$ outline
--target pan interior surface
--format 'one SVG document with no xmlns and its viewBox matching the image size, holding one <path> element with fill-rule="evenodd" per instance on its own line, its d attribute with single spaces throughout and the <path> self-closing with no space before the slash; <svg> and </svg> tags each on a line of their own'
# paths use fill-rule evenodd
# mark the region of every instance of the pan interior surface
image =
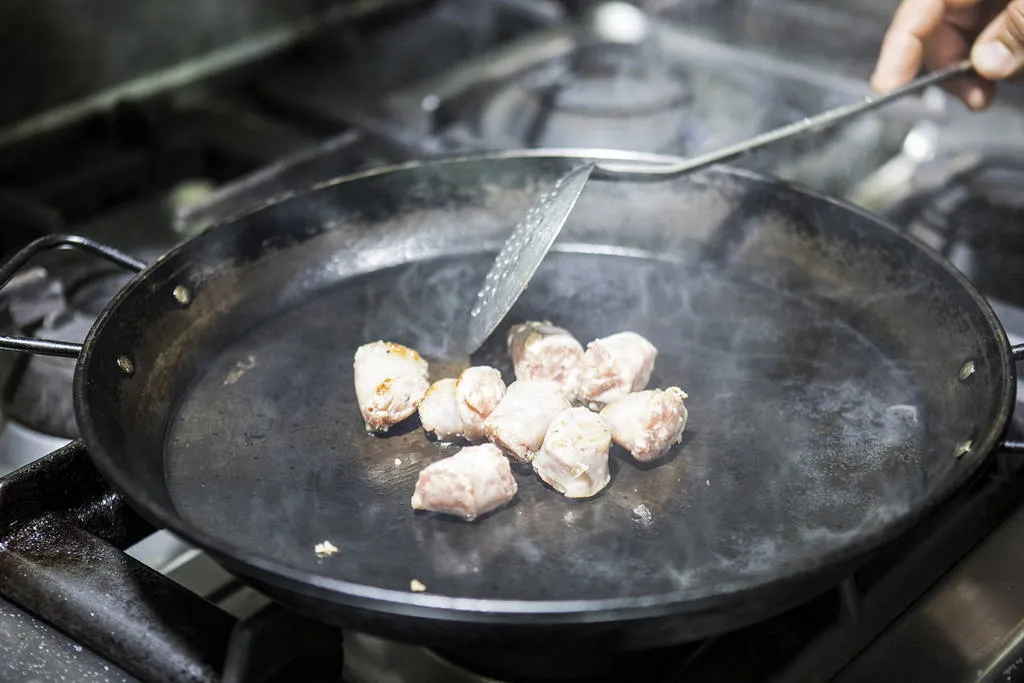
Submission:
<svg viewBox="0 0 1024 683">
<path fill-rule="evenodd" d="M 549 319 L 572 330 L 583 341 L 628 328 L 647 336 L 660 349 L 651 386 L 679 385 L 689 393 L 689 425 L 682 444 L 658 467 L 641 467 L 616 448 L 611 485 L 592 501 L 567 501 L 528 472 L 517 475 L 519 492 L 514 504 L 472 524 L 413 511 L 409 500 L 421 468 L 453 452 L 453 447 L 430 442 L 414 420 L 388 437 L 366 435 L 353 394 L 352 358 L 357 345 L 384 336 L 425 351 L 437 350 L 444 340 L 417 335 L 420 322 L 468 306 L 489 259 L 479 254 L 425 261 L 343 281 L 310 300 L 252 327 L 213 356 L 180 405 L 166 441 L 166 477 L 172 501 L 184 519 L 209 534 L 307 571 L 363 584 L 406 591 L 416 578 L 434 595 L 512 600 L 587 600 L 644 596 L 746 583 L 770 569 L 797 568 L 905 513 L 926 488 L 921 459 L 927 406 L 913 372 L 815 302 L 780 295 L 773 287 L 710 267 L 686 267 L 650 258 L 562 252 L 550 255 L 514 311 L 511 320 Z M 498 367 L 509 382 L 513 374 L 502 343 L 506 325 L 474 359 Z M 338 554 L 320 560 L 313 548 L 324 539 L 338 547 Z"/>
</svg>

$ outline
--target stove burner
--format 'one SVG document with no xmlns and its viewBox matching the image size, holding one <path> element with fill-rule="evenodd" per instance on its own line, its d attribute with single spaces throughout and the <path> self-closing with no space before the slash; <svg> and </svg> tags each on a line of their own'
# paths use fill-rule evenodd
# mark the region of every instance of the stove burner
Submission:
<svg viewBox="0 0 1024 683">
<path fill-rule="evenodd" d="M 625 653 L 584 646 L 577 650 L 543 651 L 503 651 L 484 648 L 466 648 L 457 653 L 435 653 L 437 657 L 468 672 L 473 672 L 489 683 L 617 683 L 630 680 L 657 681 L 676 681 L 688 662 L 690 655 L 700 649 L 700 644 L 673 647 Z"/>
<path fill-rule="evenodd" d="M 651 34 L 650 21 L 644 12 L 635 5 L 627 2 L 613 1 L 599 3 L 588 12 L 585 25 L 594 42 L 612 43 L 638 45 L 647 41 Z"/>
<path fill-rule="evenodd" d="M 88 273 L 85 277 L 73 282 L 69 287 L 67 295 L 68 307 L 78 319 L 88 320 L 90 325 L 119 291 L 131 279 L 132 275 L 121 270 L 115 271 L 104 269 Z"/>
<path fill-rule="evenodd" d="M 348 632 L 344 640 L 345 681 L 364 683 L 386 679 L 399 683 L 418 681 L 445 681 L 455 683 L 571 683 L 578 682 L 599 683 L 635 680 L 652 681 L 676 681 L 694 654 L 703 648 L 701 644 L 685 645 L 633 653 L 605 652 L 593 647 L 564 652 L 529 650 L 502 651 L 489 648 L 460 648 L 458 652 L 439 652 L 425 647 L 400 643 L 364 633 Z"/>
<path fill-rule="evenodd" d="M 571 60 L 540 69 L 496 92 L 482 110 L 480 132 L 483 139 L 523 143 L 532 147 L 614 148 L 653 152 L 664 151 L 687 136 L 687 111 L 692 99 L 684 75 L 652 65 L 641 64 L 616 46 L 594 47 L 581 49 Z"/>
<path fill-rule="evenodd" d="M 73 409 L 72 388 L 75 364 L 74 359 L 33 356 L 26 358 L 4 395 L 2 412 L 7 419 L 39 434 L 70 439 L 79 436 Z M 41 320 L 18 319 L 18 302 L 11 302 L 14 327 L 21 331 L 31 329 L 34 337 L 81 343 L 105 305 L 130 277 L 121 271 L 112 271 L 104 267 L 58 276 L 50 274 L 51 289 L 63 293 L 56 300 L 50 299 L 51 308 L 43 314 Z M 32 291 L 25 294 L 31 297 L 38 292 Z"/>
<path fill-rule="evenodd" d="M 1020 218 L 1024 205 L 1024 159 L 1003 158 L 986 160 L 956 175 L 938 190 L 927 195 L 911 197 L 887 212 L 898 224 L 906 225 L 911 232 L 932 244 L 972 281 L 983 295 L 1019 307 L 1024 307 L 1024 292 L 1019 285 L 1024 276 L 1024 234 Z"/>
<path fill-rule="evenodd" d="M 529 146 L 607 148 L 612 147 L 644 151 L 664 151 L 684 136 L 686 116 L 692 97 L 685 74 L 665 65 L 648 17 L 633 5 L 623 2 L 605 2 L 588 12 L 579 31 L 576 50 L 568 58 L 538 68 L 498 89 L 484 106 L 480 120 L 481 137 Z"/>
<path fill-rule="evenodd" d="M 551 105 L 567 114 L 609 119 L 652 116 L 688 104 L 690 99 L 688 90 L 683 82 L 660 70 L 619 64 L 614 57 L 615 52 L 601 51 L 592 48 L 578 55 L 575 63 L 574 78 L 564 85 L 556 83 L 550 101 Z"/>
</svg>

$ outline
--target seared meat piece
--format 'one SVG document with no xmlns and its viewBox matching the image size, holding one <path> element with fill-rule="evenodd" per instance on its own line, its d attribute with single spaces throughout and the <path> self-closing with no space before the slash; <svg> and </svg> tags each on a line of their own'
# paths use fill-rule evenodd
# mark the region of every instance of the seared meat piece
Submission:
<svg viewBox="0 0 1024 683">
<path fill-rule="evenodd" d="M 604 408 L 600 414 L 614 441 L 629 452 L 636 461 L 648 462 L 659 458 L 672 446 L 680 442 L 687 423 L 688 412 L 684 404 L 687 394 L 676 386 L 663 390 L 649 390 L 630 394 Z"/>
<path fill-rule="evenodd" d="M 398 344 L 382 341 L 377 341 L 358 347 L 354 359 L 354 380 L 357 402 L 368 431 L 386 432 L 393 426 L 414 414 L 429 387 L 428 376 L 428 363 L 414 350 Z"/>
<path fill-rule="evenodd" d="M 475 366 L 467 369 L 460 374 L 455 391 L 456 406 L 463 426 L 463 437 L 472 442 L 485 441 L 484 422 L 506 394 L 506 387 L 499 370 L 488 366 Z"/>
<path fill-rule="evenodd" d="M 652 372 L 658 351 L 648 340 L 636 333 L 627 331 L 589 342 L 581 362 L 577 394 L 578 400 L 592 410 L 597 411 L 632 392 L 639 391 L 645 388 Z"/>
<path fill-rule="evenodd" d="M 579 371 L 579 364 L 584 352 L 583 347 L 568 331 L 545 322 L 529 322 L 511 327 L 507 338 L 508 350 L 514 365 L 516 380 L 548 380 L 558 383 L 566 395 L 572 398 L 575 393 Z"/>
<path fill-rule="evenodd" d="M 483 423 L 504 396 L 506 389 L 499 370 L 488 366 L 477 366 L 464 370 L 458 379 L 443 379 L 431 385 L 419 407 L 420 417 L 424 430 L 442 440 L 449 441 L 460 438 L 475 442 L 485 440 Z"/>
<path fill-rule="evenodd" d="M 573 407 L 562 412 L 554 419 L 549 427 L 542 446 L 533 461 L 533 468 L 540 478 L 565 496 L 571 498 L 587 498 L 595 495 L 607 485 L 610 479 L 609 468 L 609 452 L 611 444 L 611 435 L 598 415 L 583 407 Z"/>
<path fill-rule="evenodd" d="M 411 501 L 412 508 L 458 516 L 470 521 L 511 501 L 518 489 L 508 461 L 497 447 L 491 444 L 465 447 L 453 455 L 428 465 L 420 472 Z"/>
<path fill-rule="evenodd" d="M 532 380 L 520 380 L 509 385 L 505 395 L 484 423 L 484 430 L 487 438 L 520 462 L 530 462 L 542 444 L 549 425 L 556 415 L 571 406 L 555 382 Z"/>
<path fill-rule="evenodd" d="M 424 430 L 442 441 L 451 441 L 463 435 L 463 423 L 456 400 L 456 393 L 457 379 L 447 378 L 433 383 L 426 393 L 419 406 L 419 417 Z"/>
</svg>

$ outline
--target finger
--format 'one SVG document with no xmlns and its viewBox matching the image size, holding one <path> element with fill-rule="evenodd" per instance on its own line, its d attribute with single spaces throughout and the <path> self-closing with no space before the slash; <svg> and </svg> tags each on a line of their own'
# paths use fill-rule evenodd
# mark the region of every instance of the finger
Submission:
<svg viewBox="0 0 1024 683">
<path fill-rule="evenodd" d="M 953 64 L 963 59 L 968 55 L 970 48 L 970 42 L 962 30 L 948 23 L 942 23 L 934 29 L 929 40 L 924 44 L 923 51 L 924 55 L 923 61 L 928 70 L 936 70 Z"/>
<path fill-rule="evenodd" d="M 986 8 L 987 0 L 903 0 L 885 36 L 871 83 L 877 91 L 883 92 L 906 84 L 917 75 L 924 61 L 925 46 L 931 40 L 934 33 L 944 22 L 968 29 L 974 27 L 976 31 L 982 25 L 979 20 Z"/>
<path fill-rule="evenodd" d="M 942 0 L 904 0 L 898 8 L 891 24 L 884 37 L 878 61 L 870 82 L 877 91 L 884 92 L 903 85 L 913 79 L 923 64 L 925 52 L 925 42 L 942 21 L 945 11 L 945 6 Z"/>
<path fill-rule="evenodd" d="M 970 44 L 963 31 L 951 23 L 942 23 L 935 30 L 925 45 L 924 64 L 930 70 L 936 70 L 955 63 L 967 56 Z M 972 75 L 953 79 L 943 85 L 944 89 L 960 99 L 972 110 L 978 111 L 987 107 L 990 102 L 994 89 L 990 82 L 973 74 Z"/>
<path fill-rule="evenodd" d="M 960 29 L 968 36 L 975 36 L 996 17 L 1006 5 L 1008 0 L 953 0 L 947 0 L 947 9 L 944 22 Z"/>
<path fill-rule="evenodd" d="M 971 59 L 975 69 L 981 76 L 991 80 L 999 80 L 1011 77 L 1024 68 L 1024 0 L 1012 0 L 1005 8 L 980 34 L 971 51 Z"/>
<path fill-rule="evenodd" d="M 995 94 L 996 86 L 993 82 L 976 75 L 971 75 L 961 79 L 957 79 L 944 86 L 947 91 L 964 102 L 972 111 L 982 111 L 990 105 Z"/>
</svg>

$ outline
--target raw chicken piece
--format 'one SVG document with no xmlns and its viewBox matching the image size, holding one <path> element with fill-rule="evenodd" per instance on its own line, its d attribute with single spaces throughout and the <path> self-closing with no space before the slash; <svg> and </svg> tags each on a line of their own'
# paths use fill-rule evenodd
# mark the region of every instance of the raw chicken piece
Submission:
<svg viewBox="0 0 1024 683">
<path fill-rule="evenodd" d="M 490 441 L 509 453 L 519 462 L 529 463 L 541 446 L 550 423 L 557 415 L 571 405 L 563 395 L 558 384 L 549 381 L 521 380 L 509 385 L 504 397 L 484 423 L 485 435 Z"/>
<path fill-rule="evenodd" d="M 676 386 L 663 390 L 649 390 L 630 394 L 604 408 L 600 414 L 614 441 L 629 452 L 636 461 L 648 462 L 659 458 L 672 446 L 680 442 L 687 423 L 688 412 L 684 404 L 687 394 Z"/>
<path fill-rule="evenodd" d="M 511 501 L 518 489 L 508 461 L 497 447 L 490 443 L 462 448 L 458 453 L 428 465 L 420 472 L 411 502 L 413 508 L 458 516 L 470 521 Z"/>
<path fill-rule="evenodd" d="M 354 381 L 357 401 L 368 432 L 386 432 L 394 425 L 406 419 L 415 413 L 428 389 L 428 364 L 415 350 L 391 342 L 377 341 L 358 347 L 354 359 Z"/>
<path fill-rule="evenodd" d="M 568 331 L 545 322 L 529 322 L 514 326 L 510 329 L 507 340 L 508 350 L 512 359 L 517 380 L 550 380 L 558 383 L 567 396 L 573 397 L 576 389 L 579 372 L 579 364 L 584 352 L 583 347 Z"/>
<path fill-rule="evenodd" d="M 506 387 L 499 370 L 488 366 L 475 366 L 467 369 L 460 374 L 455 391 L 455 399 L 458 411 L 463 427 L 462 434 L 469 442 L 485 441 L 484 422 L 506 394 Z"/>
<path fill-rule="evenodd" d="M 597 411 L 632 392 L 639 391 L 645 388 L 652 372 L 658 351 L 648 340 L 636 333 L 627 331 L 590 342 L 581 361 L 577 395 L 578 400 L 592 410 Z"/>
<path fill-rule="evenodd" d="M 463 423 L 456 400 L 456 388 L 458 381 L 452 378 L 446 378 L 438 381 L 431 385 L 419 405 L 419 414 L 422 427 L 427 433 L 432 434 L 441 441 L 451 441 L 462 436 L 463 432 Z"/>
<path fill-rule="evenodd" d="M 562 412 L 554 419 L 549 427 L 541 449 L 533 460 L 533 468 L 540 478 L 568 498 L 586 498 L 594 496 L 608 484 L 610 477 L 608 465 L 611 435 L 599 416 L 584 407 L 573 407 Z"/>
</svg>

